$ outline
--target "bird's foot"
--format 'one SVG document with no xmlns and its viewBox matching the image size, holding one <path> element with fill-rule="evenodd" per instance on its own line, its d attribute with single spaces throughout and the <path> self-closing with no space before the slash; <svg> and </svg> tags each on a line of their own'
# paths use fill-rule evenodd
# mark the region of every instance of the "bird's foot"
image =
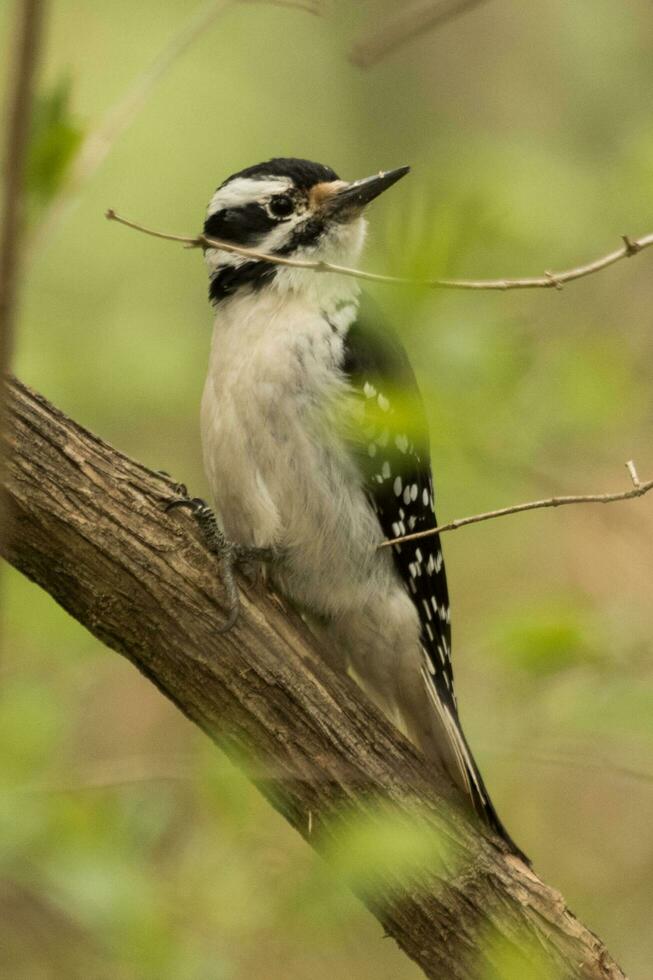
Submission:
<svg viewBox="0 0 653 980">
<path fill-rule="evenodd" d="M 181 508 L 189 510 L 199 527 L 206 546 L 217 559 L 220 565 L 229 613 L 225 624 L 219 629 L 219 633 L 226 633 L 233 627 L 238 618 L 240 607 L 239 591 L 235 575 L 237 567 L 243 563 L 262 562 L 270 562 L 275 556 L 273 549 L 241 545 L 228 539 L 219 525 L 213 511 L 201 497 L 190 497 L 185 484 L 177 484 L 175 488 L 177 495 L 171 498 L 164 498 L 164 508 L 166 512 Z"/>
</svg>

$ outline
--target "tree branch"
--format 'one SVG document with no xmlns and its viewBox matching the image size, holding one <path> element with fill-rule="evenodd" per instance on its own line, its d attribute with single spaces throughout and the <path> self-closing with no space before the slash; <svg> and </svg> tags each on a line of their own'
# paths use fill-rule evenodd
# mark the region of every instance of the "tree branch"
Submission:
<svg viewBox="0 0 653 980">
<path fill-rule="evenodd" d="M 509 515 L 527 511 L 576 504 L 599 503 L 604 504 L 632 499 L 643 496 L 653 489 L 653 480 L 642 483 L 639 479 L 633 460 L 626 463 L 633 485 L 631 489 L 622 492 L 576 495 L 556 496 L 506 507 L 462 518 L 455 519 L 450 522 L 425 530 L 385 540 L 378 547 L 383 548 L 399 543 L 421 539 L 469 525 Z"/>
<path fill-rule="evenodd" d="M 11 71 L 7 110 L 4 167 L 2 223 L 0 238 L 0 429 L 2 425 L 4 410 L 4 379 L 11 363 L 16 305 L 23 237 L 24 175 L 33 98 L 34 81 L 39 54 L 44 14 L 44 0 L 24 0 L 16 3 L 16 57 L 10 62 Z"/>
<path fill-rule="evenodd" d="M 487 0 L 421 0 L 382 24 L 370 37 L 359 40 L 353 44 L 349 57 L 352 63 L 363 68 L 368 68 L 374 65 L 406 43 L 427 32 L 440 27 Z"/>
<path fill-rule="evenodd" d="M 472 980 L 496 966 L 496 947 L 484 940 L 489 931 L 516 945 L 531 940 L 559 977 L 618 980 L 624 976 L 601 942 L 566 909 L 563 900 L 461 808 L 454 790 L 375 709 L 348 678 L 335 675 L 315 654 L 315 643 L 298 617 L 284 610 L 272 596 L 245 590 L 238 626 L 224 636 L 218 633 L 224 618 L 224 597 L 212 558 L 201 545 L 194 523 L 188 517 L 164 515 L 160 501 L 172 492 L 170 482 L 110 448 L 18 382 L 12 382 L 9 434 L 12 450 L 6 484 L 13 533 L 4 546 L 7 558 L 106 644 L 123 654 L 192 720 L 233 757 L 254 764 L 254 780 L 269 800 L 318 851 L 326 852 L 344 812 L 367 813 L 371 801 L 389 806 L 412 821 L 419 819 L 446 844 L 447 861 L 399 888 L 388 874 L 380 881 L 380 891 L 360 895 L 387 930 L 431 979 Z M 538 976 L 525 965 L 524 976 Z"/>
<path fill-rule="evenodd" d="M 335 273 L 362 280 L 394 284 L 448 289 L 505 291 L 515 289 L 551 288 L 562 289 L 565 283 L 596 273 L 653 245 L 653 233 L 634 239 L 624 235 L 622 247 L 588 263 L 558 272 L 545 272 L 544 276 L 510 279 L 437 279 L 417 280 L 368 272 L 320 260 L 292 259 L 228 243 L 202 234 L 195 236 L 184 236 L 157 231 L 118 215 L 112 208 L 105 212 L 106 218 L 156 238 L 181 243 L 190 248 L 214 248 L 257 260 L 279 265 L 310 270 L 320 273 Z"/>
</svg>

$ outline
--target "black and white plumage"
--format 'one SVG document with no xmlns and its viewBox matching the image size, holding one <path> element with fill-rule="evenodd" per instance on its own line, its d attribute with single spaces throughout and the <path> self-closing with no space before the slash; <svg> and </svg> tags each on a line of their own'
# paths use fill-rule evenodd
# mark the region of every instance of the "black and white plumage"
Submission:
<svg viewBox="0 0 653 980">
<path fill-rule="evenodd" d="M 461 730 L 453 687 L 449 602 L 443 558 L 438 536 L 378 549 L 384 539 L 436 526 L 427 427 L 413 374 L 402 347 L 377 320 L 360 310 L 359 284 L 351 278 L 280 266 L 211 248 L 205 252 L 216 319 L 208 374 L 202 402 L 202 435 L 205 467 L 218 514 L 228 537 L 244 546 L 272 548 L 277 556 L 267 570 L 273 585 L 303 611 L 334 668 L 351 672 L 383 709 L 466 794 L 478 813 L 520 854 L 498 819 Z M 348 263 L 358 259 L 366 230 L 362 213 L 366 204 L 407 172 L 407 168 L 347 184 L 329 168 L 308 161 L 280 158 L 244 170 L 223 182 L 209 203 L 205 234 L 272 254 Z"/>
</svg>

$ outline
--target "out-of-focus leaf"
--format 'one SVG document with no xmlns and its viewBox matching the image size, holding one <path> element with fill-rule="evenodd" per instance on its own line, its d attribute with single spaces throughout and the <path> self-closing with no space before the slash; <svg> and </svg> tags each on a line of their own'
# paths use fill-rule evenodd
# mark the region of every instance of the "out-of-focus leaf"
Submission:
<svg viewBox="0 0 653 980">
<path fill-rule="evenodd" d="M 71 80 L 65 75 L 48 91 L 37 96 L 34 109 L 26 170 L 26 183 L 28 192 L 35 205 L 42 206 L 50 201 L 64 182 L 84 134 L 70 107 L 71 95 Z"/>
<path fill-rule="evenodd" d="M 423 820 L 416 805 L 415 813 L 408 815 L 384 806 L 373 806 L 364 814 L 343 813 L 342 817 L 329 828 L 329 838 L 325 845 L 327 859 L 336 872 L 355 890 L 368 894 L 383 893 L 410 885 L 419 887 L 419 882 L 429 875 L 438 872 L 446 858 L 446 845 L 431 825 Z"/>
<path fill-rule="evenodd" d="M 602 662 L 604 657 L 589 634 L 588 626 L 581 611 L 565 604 L 551 604 L 513 612 L 498 626 L 496 642 L 499 649 L 511 665 L 537 675 L 556 674 L 583 664 Z"/>
<path fill-rule="evenodd" d="M 542 948 L 526 935 L 516 938 L 512 932 L 507 930 L 505 936 L 497 930 L 485 935 L 479 947 L 483 949 L 483 959 L 490 964 L 479 970 L 479 980 L 544 980 L 563 980 L 563 976 L 557 968 L 552 965 L 549 957 Z"/>
<path fill-rule="evenodd" d="M 2 748 L 2 765 L 0 783 L 11 785 L 22 780 L 28 781 L 49 759 L 53 744 L 60 735 L 65 723 L 59 707 L 49 693 L 46 682 L 29 675 L 26 679 L 15 678 L 4 687 L 3 709 L 0 713 L 0 744 Z"/>
</svg>

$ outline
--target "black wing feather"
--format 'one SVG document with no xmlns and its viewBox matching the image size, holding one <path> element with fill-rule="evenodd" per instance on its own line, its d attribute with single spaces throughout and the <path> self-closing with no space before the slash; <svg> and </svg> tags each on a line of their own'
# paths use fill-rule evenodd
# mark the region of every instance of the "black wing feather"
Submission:
<svg viewBox="0 0 653 980">
<path fill-rule="evenodd" d="M 364 310 L 347 333 L 343 368 L 352 386 L 364 402 L 363 430 L 368 444 L 362 446 L 361 457 L 367 495 L 376 512 L 385 536 L 391 538 L 436 527 L 433 486 L 429 454 L 427 422 L 414 374 L 404 350 L 387 328 L 379 329 L 377 317 Z M 418 611 L 422 629 L 422 642 L 427 658 L 427 667 L 442 701 L 455 709 L 451 655 L 450 610 L 445 568 L 438 534 L 416 541 L 392 545 L 394 564 Z M 410 406 L 410 431 L 401 431 L 402 407 Z"/>
<path fill-rule="evenodd" d="M 347 333 L 343 368 L 353 389 L 363 401 L 363 432 L 367 444 L 361 447 L 360 457 L 366 492 L 386 537 L 392 538 L 437 527 L 429 452 L 428 427 L 413 371 L 402 347 L 388 330 L 379 326 L 379 318 L 364 311 Z M 462 765 L 474 806 L 490 825 L 525 862 L 530 863 L 508 834 L 494 808 L 460 726 L 453 684 L 449 598 L 444 563 L 438 534 L 418 540 L 392 545 L 394 564 L 417 609 L 420 618 L 425 664 L 422 671 L 427 686 L 453 720 L 457 733 Z M 401 404 L 410 405 L 410 433 L 401 430 Z"/>
</svg>

